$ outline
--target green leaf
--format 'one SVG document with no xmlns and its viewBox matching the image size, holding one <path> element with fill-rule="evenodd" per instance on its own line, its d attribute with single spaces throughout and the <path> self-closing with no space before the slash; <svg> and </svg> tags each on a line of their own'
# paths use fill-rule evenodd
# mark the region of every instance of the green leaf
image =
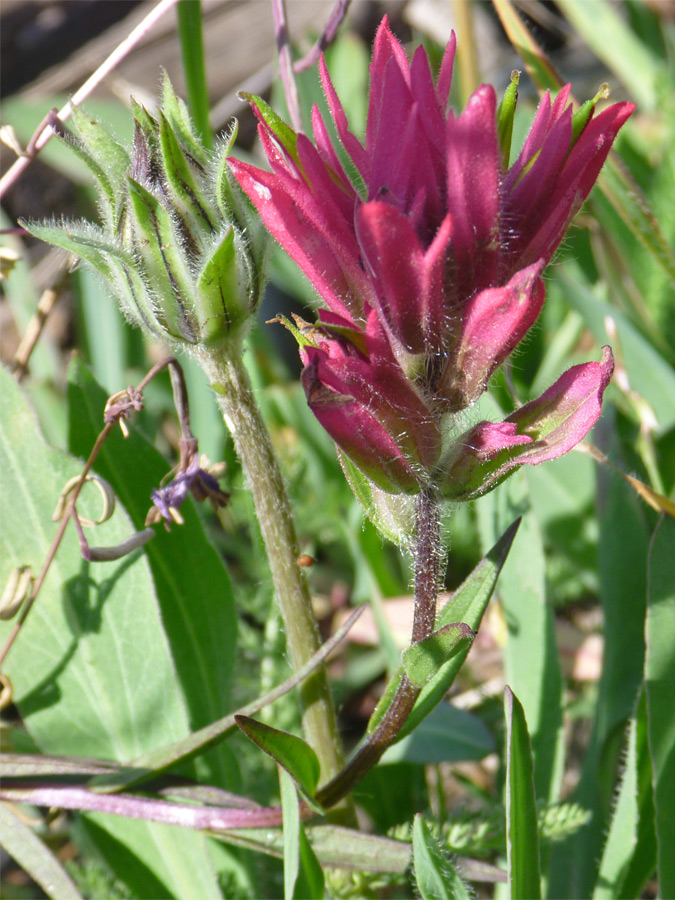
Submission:
<svg viewBox="0 0 675 900">
<path fill-rule="evenodd" d="M 190 166 L 183 150 L 170 123 L 161 109 L 158 114 L 161 155 L 168 188 L 176 212 L 184 218 L 189 228 L 195 236 L 203 232 L 210 233 L 214 227 L 216 216 L 210 200 L 195 177 L 194 166 Z"/>
<path fill-rule="evenodd" d="M 421 689 L 437 674 L 440 668 L 462 650 L 468 651 L 467 643 L 472 644 L 475 635 L 468 626 L 461 624 L 449 624 L 443 626 L 432 633 L 428 638 L 416 643 L 404 651 L 402 655 L 402 674 L 406 676 L 414 686 Z"/>
<path fill-rule="evenodd" d="M 652 537 L 649 556 L 648 606 L 646 630 L 647 648 L 645 668 L 649 742 L 653 772 L 654 803 L 656 812 L 656 833 L 658 849 L 659 894 L 663 897 L 675 896 L 675 820 L 672 813 L 675 808 L 675 717 L 673 713 L 673 698 L 675 694 L 675 551 L 675 521 L 666 517 L 662 517 Z"/>
<path fill-rule="evenodd" d="M 619 79 L 643 109 L 653 111 L 656 101 L 658 80 L 666 75 L 653 50 L 641 42 L 626 20 L 613 5 L 605 0 L 595 0 L 591 5 L 584 0 L 561 0 L 560 7 L 563 14 L 593 52 Z"/>
<path fill-rule="evenodd" d="M 301 820 L 298 799 L 295 784 L 292 777 L 281 767 L 279 770 L 283 819 L 284 883 L 284 900 L 321 900 L 324 896 L 324 879 L 322 869 L 306 836 Z"/>
<path fill-rule="evenodd" d="M 320 764 L 314 751 L 305 741 L 294 735 L 281 731 L 247 716 L 237 715 L 235 719 L 237 725 L 257 746 L 269 755 L 284 769 L 290 774 L 306 796 L 311 798 L 316 790 L 320 774 Z"/>
<path fill-rule="evenodd" d="M 636 844 L 621 886 L 621 894 L 625 897 L 641 897 L 645 885 L 653 876 L 657 869 L 657 844 L 655 826 L 656 820 L 652 779 L 653 774 L 652 769 L 649 745 L 646 692 L 643 687 L 637 709 L 636 722 L 636 752 L 637 760 L 636 783 L 638 806 L 637 812 L 638 818 L 636 833 Z"/>
<path fill-rule="evenodd" d="M 251 312 L 248 305 L 248 292 L 246 283 L 241 284 L 241 265 L 235 242 L 235 231 L 231 225 L 224 233 L 205 260 L 197 279 L 196 294 L 201 333 L 205 342 L 223 335 L 228 335 L 247 321 Z"/>
<path fill-rule="evenodd" d="M 35 237 L 41 240 L 74 254 L 86 262 L 107 278 L 111 274 L 105 254 L 121 251 L 109 244 L 103 231 L 89 223 L 78 223 L 64 222 L 60 225 L 47 225 L 19 220 L 19 224 Z"/>
<path fill-rule="evenodd" d="M 207 726 L 231 711 L 230 695 L 236 655 L 237 620 L 231 583 L 219 555 L 208 539 L 192 502 L 188 501 L 180 508 L 185 523 L 170 530 L 158 529 L 155 538 L 147 545 L 146 554 L 153 576 L 163 624 L 169 639 L 179 688 L 189 709 L 192 729 Z M 95 463 L 94 469 L 110 483 L 131 516 L 136 529 L 141 530 L 152 501 L 150 495 L 169 469 L 166 459 L 131 425 L 128 440 L 117 431 L 109 437 Z M 68 394 L 70 413 L 70 450 L 82 457 L 87 455 L 101 426 L 106 395 L 77 357 L 70 366 Z M 214 768 L 211 777 L 231 787 L 226 757 L 217 753 L 208 756 Z M 143 753 L 165 745 L 168 741 L 155 741 Z M 140 754 L 125 756 L 126 761 Z"/>
<path fill-rule="evenodd" d="M 101 126 L 99 122 L 92 118 L 81 107 L 73 107 L 71 114 L 71 120 L 75 125 L 82 141 L 87 149 L 105 171 L 113 186 L 119 191 L 123 190 L 124 179 L 130 168 L 130 159 L 126 150 Z"/>
<path fill-rule="evenodd" d="M 238 96 L 250 103 L 270 130 L 275 138 L 292 159 L 300 172 L 304 171 L 297 149 L 298 137 L 294 130 L 260 97 L 247 92 L 241 91 Z"/>
<path fill-rule="evenodd" d="M 610 473 L 604 481 L 599 508 L 599 526 L 598 566 L 604 625 L 603 667 L 599 684 L 592 732 L 583 763 L 581 778 L 572 799 L 593 813 L 590 822 L 569 840 L 553 847 L 549 887 L 552 896 L 590 896 L 597 879 L 597 871 L 611 814 L 616 775 L 626 726 L 634 711 L 643 678 L 648 535 L 642 502 L 619 477 Z M 616 448 L 610 447 L 610 457 L 615 456 Z"/>
<path fill-rule="evenodd" d="M 613 900 L 624 895 L 622 891 L 623 882 L 637 843 L 638 808 L 637 759 L 637 722 L 631 719 L 628 730 L 628 744 L 624 759 L 624 767 L 609 831 L 604 849 L 596 886 L 593 895 L 593 900 Z"/>
<path fill-rule="evenodd" d="M 413 859 L 415 879 L 420 896 L 425 900 L 469 900 L 472 894 L 453 866 L 449 858 L 444 855 L 435 839 L 430 832 L 421 815 L 417 814 L 414 819 L 412 835 L 413 847 Z"/>
<path fill-rule="evenodd" d="M 42 841 L 31 827 L 23 822 L 8 804 L 0 803 L 0 845 L 30 877 L 35 882 L 40 886 L 50 900 L 81 900 L 81 896 L 76 886 L 57 858 Z"/>
<path fill-rule="evenodd" d="M 503 605 L 508 634 L 505 650 L 505 678 L 519 698 L 525 710 L 532 741 L 537 795 L 548 802 L 556 802 L 565 759 L 562 729 L 562 680 L 556 643 L 554 613 L 547 596 L 544 546 L 539 524 L 532 511 L 527 473 L 521 470 L 492 494 L 480 501 L 478 511 L 484 543 L 488 545 L 515 516 L 522 516 L 518 542 L 512 549 L 500 577 L 498 592 Z"/>
<path fill-rule="evenodd" d="M 167 329 L 172 336 L 195 344 L 199 338 L 193 316 L 195 302 L 189 269 L 182 252 L 182 241 L 177 232 L 173 218 L 156 197 L 138 182 L 128 177 L 128 184 L 134 218 L 134 231 L 139 254 L 143 261 L 147 280 L 151 283 L 155 292 L 159 309 L 165 320 Z"/>
<path fill-rule="evenodd" d="M 227 736 L 230 731 L 236 728 L 235 714 L 254 714 L 282 696 L 304 680 L 332 651 L 341 641 L 364 609 L 363 606 L 353 612 L 351 616 L 305 665 L 294 672 L 292 676 L 267 694 L 240 708 L 238 712 L 226 716 L 192 733 L 186 738 L 167 746 L 152 751 L 134 760 L 127 766 L 113 768 L 112 772 L 95 773 L 88 786 L 103 792 L 112 792 L 140 784 L 165 770 L 212 748 Z"/>
<path fill-rule="evenodd" d="M 106 172 L 89 152 L 83 143 L 72 135 L 60 139 L 68 146 L 69 150 L 79 158 L 87 166 L 97 182 L 99 192 L 98 201 L 99 209 L 108 228 L 114 228 L 118 212 L 118 194 Z"/>
<path fill-rule="evenodd" d="M 426 764 L 472 760 L 480 760 L 495 750 L 494 740 L 482 720 L 468 712 L 444 702 L 436 706 L 414 731 L 388 749 L 380 761 L 380 765 L 403 761 Z"/>
<path fill-rule="evenodd" d="M 184 736 L 190 728 L 186 708 L 176 684 L 175 671 L 147 560 L 138 553 L 114 563 L 91 565 L 82 559 L 74 529 L 69 528 L 39 595 L 6 659 L 5 671 L 13 683 L 15 700 L 29 733 L 42 752 L 123 760 Z M 11 567 L 30 563 L 36 572 L 45 558 L 57 527 L 50 519 L 63 484 L 82 471 L 82 463 L 48 447 L 39 432 L 33 415 L 11 375 L 0 372 L 0 507 L 13 512 L 2 532 L 0 581 L 4 582 Z M 148 867 L 158 873 L 165 893 L 218 897 L 218 888 L 208 860 L 204 837 L 107 816 L 100 820 L 118 847 L 124 847 L 126 866 L 120 874 L 132 889 L 139 871 Z M 120 508 L 114 517 L 96 530 L 96 543 L 113 545 L 127 537 L 134 528 Z M 0 639 L 6 639 L 12 622 L 0 622 Z M 79 508 L 87 514 L 86 495 Z"/>
<path fill-rule="evenodd" d="M 507 685 L 505 691 L 505 709 L 507 732 L 506 761 L 506 826 L 508 873 L 512 900 L 539 900 L 541 893 L 538 822 L 534 784 L 534 771 L 529 734 L 523 708 L 515 695 Z"/>
<path fill-rule="evenodd" d="M 442 627 L 454 619 L 462 622 L 476 633 L 520 524 L 519 520 L 511 525 L 484 558 L 452 596 L 437 617 L 437 626 Z M 415 728 L 443 698 L 456 676 L 470 648 L 466 647 L 442 666 L 436 675 L 432 677 L 422 690 L 411 713 L 399 734 L 399 741 Z"/>
<path fill-rule="evenodd" d="M 471 629 L 466 625 L 453 623 L 444 626 L 435 631 L 430 637 L 414 644 L 403 652 L 400 665 L 396 669 L 368 723 L 368 733 L 372 734 L 391 705 L 402 679 L 406 677 L 417 690 L 421 690 L 434 677 L 438 675 L 442 667 L 463 651 L 467 652 L 475 636 Z"/>
</svg>

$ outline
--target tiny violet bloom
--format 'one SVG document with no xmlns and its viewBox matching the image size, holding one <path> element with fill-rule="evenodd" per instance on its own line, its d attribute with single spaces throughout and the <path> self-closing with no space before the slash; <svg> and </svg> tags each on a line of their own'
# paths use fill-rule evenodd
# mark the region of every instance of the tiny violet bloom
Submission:
<svg viewBox="0 0 675 900">
<path fill-rule="evenodd" d="M 310 279 L 325 304 L 316 327 L 294 326 L 305 368 L 302 379 L 310 407 L 348 460 L 385 492 L 411 494 L 433 486 L 449 499 L 468 500 L 494 487 L 523 463 L 533 464 L 562 455 L 583 439 L 600 415 L 602 396 L 613 370 L 612 352 L 606 347 L 601 361 L 573 367 L 537 400 L 528 403 L 499 424 L 483 422 L 464 434 L 455 415 L 470 407 L 486 389 L 490 377 L 535 324 L 546 296 L 542 273 L 595 182 L 619 129 L 635 109 L 631 103 L 617 103 L 594 116 L 594 100 L 574 115 L 567 86 L 553 99 L 545 93 L 521 152 L 509 167 L 511 128 L 502 124 L 515 109 L 515 83 L 510 113 L 498 105 L 493 87 L 481 85 L 458 116 L 448 106 L 455 49 L 454 34 L 448 43 L 437 79 L 433 78 L 426 53 L 420 46 L 410 62 L 384 17 L 374 42 L 365 144 L 352 133 L 323 59 L 320 65 L 322 83 L 343 153 L 335 146 L 319 109 L 312 110 L 313 140 L 292 131 L 258 98 L 251 98 L 271 172 L 231 158 L 230 167 L 269 230 Z"/>
<path fill-rule="evenodd" d="M 179 510 L 190 492 L 198 503 L 208 499 L 215 510 L 223 507 L 229 502 L 229 495 L 222 491 L 215 476 L 222 471 L 223 465 L 219 464 L 203 468 L 209 464 L 195 452 L 188 457 L 185 467 L 181 466 L 170 482 L 163 487 L 153 490 L 151 495 L 153 504 L 146 518 L 146 526 L 155 524 L 163 520 L 167 531 L 171 523 L 184 524 Z"/>
</svg>

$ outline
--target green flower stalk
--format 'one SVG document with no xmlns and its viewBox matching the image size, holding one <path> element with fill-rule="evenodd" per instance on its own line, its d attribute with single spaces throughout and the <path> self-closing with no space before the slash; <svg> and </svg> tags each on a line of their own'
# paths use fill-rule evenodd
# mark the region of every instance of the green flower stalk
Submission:
<svg viewBox="0 0 675 900">
<path fill-rule="evenodd" d="M 128 319 L 167 343 L 174 352 L 185 349 L 196 357 L 207 374 L 232 436 L 252 490 L 276 592 L 284 621 L 292 664 L 297 670 L 318 650 L 319 640 L 304 573 L 298 565 L 299 547 L 285 486 L 242 361 L 242 343 L 260 301 L 263 285 L 262 271 L 267 238 L 225 163 L 236 135 L 236 126 L 213 153 L 205 149 L 184 106 L 165 76 L 160 107 L 155 115 L 132 101 L 135 129 L 130 153 L 81 110 L 75 109 L 72 116 L 79 135 L 64 138 L 97 179 L 101 222 L 24 223 L 30 234 L 75 254 L 104 278 Z M 302 684 L 301 695 L 305 733 L 320 761 L 322 779 L 331 779 L 343 761 L 331 697 L 324 669 L 317 670 Z"/>
</svg>

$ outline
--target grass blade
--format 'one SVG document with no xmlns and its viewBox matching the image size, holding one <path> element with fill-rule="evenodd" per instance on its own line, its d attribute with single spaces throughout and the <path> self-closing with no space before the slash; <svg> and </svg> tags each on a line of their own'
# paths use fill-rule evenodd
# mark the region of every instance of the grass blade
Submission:
<svg viewBox="0 0 675 900">
<path fill-rule="evenodd" d="M 506 823 L 508 874 L 512 900 L 539 900 L 541 892 L 538 821 L 534 785 L 534 772 L 530 740 L 523 707 L 507 685 L 505 691 L 505 708 L 507 732 Z"/>
</svg>

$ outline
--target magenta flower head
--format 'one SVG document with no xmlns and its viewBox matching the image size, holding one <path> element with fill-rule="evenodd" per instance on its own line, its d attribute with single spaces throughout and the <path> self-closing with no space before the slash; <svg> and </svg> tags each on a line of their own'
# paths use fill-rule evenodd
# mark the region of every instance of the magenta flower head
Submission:
<svg viewBox="0 0 675 900">
<path fill-rule="evenodd" d="M 466 501 L 492 488 L 523 463 L 533 464 L 564 454 L 587 434 L 600 414 L 602 396 L 613 371 L 612 353 L 606 349 L 601 360 L 572 368 L 542 396 L 498 424 L 484 422 L 461 434 L 454 415 L 471 406 L 486 388 L 489 378 L 533 326 L 545 298 L 542 273 L 593 185 L 621 126 L 633 111 L 633 104 L 617 103 L 595 117 L 592 103 L 573 115 L 567 85 L 552 102 L 548 92 L 542 100 L 521 153 L 509 168 L 509 108 L 498 107 L 493 87 L 482 84 L 459 116 L 448 108 L 455 44 L 452 36 L 435 81 L 423 47 L 409 60 L 384 19 L 377 33 L 370 70 L 370 93 L 365 146 L 351 131 L 323 59 L 320 76 L 342 150 L 334 145 L 318 108 L 312 114 L 314 141 L 293 131 L 256 97 L 252 101 L 271 172 L 231 159 L 231 169 L 271 232 L 310 279 L 324 302 L 317 327 L 296 329 L 305 366 L 303 382 L 311 409 L 353 465 L 386 492 L 410 494 L 432 485 L 448 498 Z"/>
</svg>

